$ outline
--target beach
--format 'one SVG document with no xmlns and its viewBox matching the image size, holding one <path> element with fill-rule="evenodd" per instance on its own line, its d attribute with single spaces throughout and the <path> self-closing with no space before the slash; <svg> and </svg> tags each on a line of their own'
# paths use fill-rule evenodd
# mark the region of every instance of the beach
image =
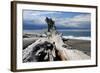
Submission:
<svg viewBox="0 0 100 73">
<path fill-rule="evenodd" d="M 47 38 L 43 36 L 34 36 L 30 37 L 30 33 L 29 36 L 27 35 L 29 37 L 24 37 L 23 40 L 23 57 L 24 62 L 26 62 L 26 60 L 24 60 L 28 56 L 33 58 L 34 56 L 35 58 L 35 55 L 31 55 L 29 56 L 29 53 L 32 53 L 33 49 L 34 50 L 36 49 L 34 48 L 37 43 L 37 45 L 40 44 L 38 43 L 43 44 L 43 42 L 48 41 L 50 42 L 55 41 L 56 48 L 57 50 L 62 51 L 63 50 L 62 54 L 64 54 L 67 59 L 64 60 L 78 60 L 82 59 L 80 60 L 86 59 L 90 59 L 91 55 L 91 47 L 90 47 L 91 45 L 91 41 L 86 39 L 87 40 L 83 39 L 65 38 L 64 39 L 56 35 L 53 35 L 55 36 L 51 38 L 51 41 Z M 37 61 L 34 59 L 30 60 L 34 62 L 34 60 Z M 37 52 L 35 50 L 35 53 L 34 54 Z M 40 52 L 42 50 L 41 48 Z M 43 47 L 42 45 L 41 47 Z"/>
<path fill-rule="evenodd" d="M 90 51 L 91 53 L 91 44 L 90 40 L 82 40 L 72 39 L 68 39 L 66 42 L 64 39 L 64 43 L 68 45 L 74 49 L 75 49 L 79 50 L 83 52 L 89 56 L 91 55 Z M 23 41 L 23 49 L 24 49 L 36 41 L 36 36 L 34 40 L 34 38 L 24 38 Z"/>
<path fill-rule="evenodd" d="M 88 55 L 89 57 L 91 54 L 91 44 L 90 40 L 82 40 L 74 39 L 70 39 L 66 41 L 64 41 L 64 42 L 71 47 L 73 48 L 71 49 L 76 49 L 81 51 Z"/>
<path fill-rule="evenodd" d="M 66 44 L 73 48 L 74 49 L 75 49 L 79 50 L 83 52 L 89 56 L 92 54 L 90 54 L 91 50 L 91 41 L 86 39 L 87 40 L 83 39 L 85 40 L 81 39 L 77 39 L 71 38 L 65 38 L 67 39 L 63 38 L 65 39 L 63 40 L 65 44 Z M 23 39 L 23 49 L 24 49 L 33 43 L 38 39 L 41 38 L 46 38 L 44 37 L 37 36 L 33 36 L 29 38 L 28 37 L 24 38 Z M 30 35 L 29 34 L 29 36 L 30 36 Z"/>
</svg>

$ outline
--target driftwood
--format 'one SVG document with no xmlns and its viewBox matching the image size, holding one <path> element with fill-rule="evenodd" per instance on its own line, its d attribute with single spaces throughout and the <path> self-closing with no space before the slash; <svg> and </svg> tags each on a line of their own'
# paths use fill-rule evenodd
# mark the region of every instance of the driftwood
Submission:
<svg viewBox="0 0 100 73">
<path fill-rule="evenodd" d="M 38 40 L 34 43 L 29 46 L 25 49 L 23 51 L 23 62 L 33 62 L 46 61 L 57 61 L 62 60 L 61 56 L 63 55 L 60 55 L 60 53 L 56 48 L 55 44 L 50 42 L 49 43 L 47 39 L 40 39 Z"/>
<path fill-rule="evenodd" d="M 41 38 L 39 39 L 35 42 L 30 45 L 25 49 L 23 51 L 23 62 L 35 62 L 50 61 L 57 61 L 72 60 L 87 59 L 91 58 L 82 52 L 77 50 L 69 49 L 69 47 L 70 46 L 66 45 L 63 41 L 61 37 L 61 35 L 56 34 L 52 33 L 51 37 L 48 38 L 50 39 L 46 38 Z M 63 45 L 64 45 L 68 46 L 68 47 L 65 48 Z"/>
</svg>

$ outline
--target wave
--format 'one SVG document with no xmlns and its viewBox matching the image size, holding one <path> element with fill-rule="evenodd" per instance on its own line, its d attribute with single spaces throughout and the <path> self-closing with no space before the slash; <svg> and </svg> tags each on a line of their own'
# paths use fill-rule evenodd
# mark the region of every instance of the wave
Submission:
<svg viewBox="0 0 100 73">
<path fill-rule="evenodd" d="M 80 37 L 68 36 L 61 36 L 65 39 L 72 39 L 83 40 L 91 40 L 91 38 L 89 37 Z"/>
</svg>

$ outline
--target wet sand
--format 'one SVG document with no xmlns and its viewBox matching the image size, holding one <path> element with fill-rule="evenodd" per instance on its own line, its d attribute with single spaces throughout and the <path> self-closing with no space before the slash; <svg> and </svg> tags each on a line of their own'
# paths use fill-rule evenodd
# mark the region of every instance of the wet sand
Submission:
<svg viewBox="0 0 100 73">
<path fill-rule="evenodd" d="M 75 49 L 79 50 L 83 52 L 89 56 L 91 56 L 91 41 L 89 40 L 80 40 L 74 39 L 70 39 L 66 41 L 63 42 L 70 46 L 74 49 Z"/>
</svg>

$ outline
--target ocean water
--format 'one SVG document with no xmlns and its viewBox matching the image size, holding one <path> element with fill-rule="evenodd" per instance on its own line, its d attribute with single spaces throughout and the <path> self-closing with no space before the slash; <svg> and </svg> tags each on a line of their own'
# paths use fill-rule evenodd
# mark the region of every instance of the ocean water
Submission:
<svg viewBox="0 0 100 73">
<path fill-rule="evenodd" d="M 58 30 L 58 32 L 63 34 L 63 36 L 67 36 L 80 37 L 91 37 L 91 31 L 89 30 Z"/>
<path fill-rule="evenodd" d="M 91 31 L 89 30 L 57 30 L 58 33 L 62 33 L 63 37 L 65 38 L 72 39 L 76 39 L 87 40 L 91 40 Z M 24 30 L 25 33 L 35 33 L 42 34 L 47 31 L 45 30 Z"/>
</svg>

